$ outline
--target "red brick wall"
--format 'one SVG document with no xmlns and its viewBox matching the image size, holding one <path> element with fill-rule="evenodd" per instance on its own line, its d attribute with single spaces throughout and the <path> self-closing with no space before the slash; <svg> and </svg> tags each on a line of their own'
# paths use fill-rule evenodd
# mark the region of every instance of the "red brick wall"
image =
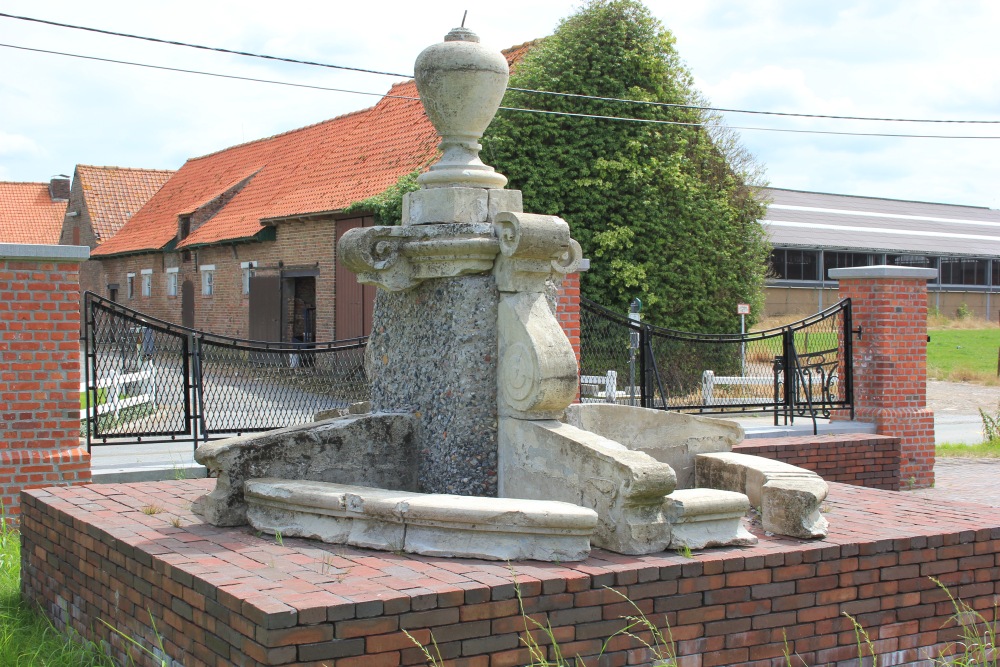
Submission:
<svg viewBox="0 0 1000 667">
<path fill-rule="evenodd" d="M 573 273 L 565 276 L 556 296 L 556 316 L 560 323 L 575 352 L 578 363 L 580 359 L 580 282 L 579 273 Z"/>
<path fill-rule="evenodd" d="M 866 434 L 831 434 L 829 435 L 747 439 L 736 445 L 732 451 L 781 461 L 816 472 L 827 481 L 896 491 L 900 490 L 900 438 Z"/>
<path fill-rule="evenodd" d="M 853 326 L 862 328 L 862 335 L 853 339 L 855 418 L 860 421 L 874 423 L 879 434 L 900 437 L 902 446 L 900 474 L 902 484 L 917 487 L 932 487 L 934 479 L 935 440 L 933 412 L 926 407 L 927 278 L 866 277 L 862 278 L 840 278 L 840 297 L 852 299 Z"/>
<path fill-rule="evenodd" d="M 0 500 L 8 514 L 18 513 L 20 491 L 25 488 L 90 482 L 90 456 L 80 445 L 80 373 L 78 260 L 68 262 L 49 259 L 11 259 L 0 256 Z"/>
</svg>

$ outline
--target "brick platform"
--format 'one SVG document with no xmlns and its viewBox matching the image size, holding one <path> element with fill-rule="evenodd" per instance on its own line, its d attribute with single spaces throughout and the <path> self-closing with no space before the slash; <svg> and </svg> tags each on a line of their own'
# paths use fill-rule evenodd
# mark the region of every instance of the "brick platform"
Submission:
<svg viewBox="0 0 1000 667">
<path fill-rule="evenodd" d="M 783 642 L 808 665 L 856 664 L 855 637 L 844 611 L 855 616 L 868 630 L 885 665 L 923 665 L 927 649 L 956 638 L 947 597 L 928 577 L 936 576 L 965 601 L 991 618 L 1000 588 L 1000 508 L 954 503 L 933 503 L 912 495 L 833 483 L 827 509 L 832 534 L 820 542 L 763 537 L 756 547 L 707 550 L 688 558 L 672 553 L 633 558 L 596 550 L 586 562 L 571 564 L 499 563 L 462 559 L 427 558 L 340 547 L 301 540 L 258 537 L 249 529 L 221 529 L 206 525 L 190 514 L 190 501 L 213 486 L 214 479 L 155 483 L 99 485 L 31 490 L 22 494 L 23 592 L 50 613 L 58 627 L 110 642 L 120 659 L 125 646 L 100 620 L 151 646 L 155 643 L 149 620 L 151 613 L 169 657 L 182 666 L 325 664 L 333 667 L 425 664 L 423 657 L 401 630 L 426 643 L 432 634 L 448 664 L 481 667 L 524 665 L 529 658 L 520 643 L 524 630 L 511 573 L 518 581 L 526 613 L 551 625 L 565 655 L 593 656 L 634 610 L 606 586 L 624 593 L 661 628 L 668 621 L 683 667 L 723 665 L 782 665 Z M 620 636 L 611 641 L 601 665 L 649 664 L 650 656 L 635 640 Z M 132 650 L 139 665 L 153 662 Z"/>
<path fill-rule="evenodd" d="M 734 447 L 733 451 L 778 460 L 814 471 L 827 481 L 895 491 L 900 490 L 900 438 L 868 434 L 830 434 L 768 438 L 757 438 L 745 440 Z"/>
</svg>

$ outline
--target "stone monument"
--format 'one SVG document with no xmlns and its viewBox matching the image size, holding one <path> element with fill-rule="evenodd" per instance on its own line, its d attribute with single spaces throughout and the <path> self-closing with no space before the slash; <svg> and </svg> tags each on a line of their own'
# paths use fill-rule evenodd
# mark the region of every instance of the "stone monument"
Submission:
<svg viewBox="0 0 1000 667">
<path fill-rule="evenodd" d="M 352 229 L 342 237 L 337 257 L 365 283 L 379 286 L 365 364 L 372 383 L 370 412 L 201 446 L 195 457 L 220 479 L 214 491 L 196 502 L 194 511 L 218 526 L 250 523 L 259 530 L 365 547 L 429 554 L 502 559 L 577 560 L 586 557 L 592 544 L 623 553 L 642 554 L 669 548 L 751 544 L 757 539 L 740 525 L 749 506 L 748 491 L 763 499 L 765 513 L 783 512 L 780 525 L 790 525 L 797 536 L 817 536 L 824 528 L 814 514 L 826 491 L 818 477 L 801 483 L 792 470 L 755 469 L 754 457 L 725 460 L 725 472 L 701 474 L 702 466 L 715 466 L 743 436 L 738 424 L 617 405 L 571 405 L 579 387 L 576 357 L 553 312 L 553 296 L 564 275 L 577 270 L 582 253 L 562 218 L 523 212 L 520 191 L 504 189 L 507 179 L 479 159 L 479 140 L 498 109 L 509 76 L 505 57 L 482 46 L 473 32 L 459 27 L 417 57 L 414 76 L 428 117 L 442 136 L 440 160 L 417 179 L 422 189 L 404 196 L 402 225 Z M 794 507 L 767 510 L 788 494 L 796 495 Z M 719 488 L 692 488 L 696 478 Z M 771 489 L 777 485 L 792 489 L 783 495 Z"/>
</svg>

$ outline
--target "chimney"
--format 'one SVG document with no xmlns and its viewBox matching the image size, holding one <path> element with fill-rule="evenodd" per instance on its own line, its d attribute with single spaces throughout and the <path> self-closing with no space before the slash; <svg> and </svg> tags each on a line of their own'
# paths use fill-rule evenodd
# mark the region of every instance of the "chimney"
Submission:
<svg viewBox="0 0 1000 667">
<path fill-rule="evenodd" d="M 53 201 L 68 201 L 70 194 L 71 181 L 69 176 L 65 175 L 56 175 L 50 181 L 49 190 L 50 196 Z"/>
</svg>

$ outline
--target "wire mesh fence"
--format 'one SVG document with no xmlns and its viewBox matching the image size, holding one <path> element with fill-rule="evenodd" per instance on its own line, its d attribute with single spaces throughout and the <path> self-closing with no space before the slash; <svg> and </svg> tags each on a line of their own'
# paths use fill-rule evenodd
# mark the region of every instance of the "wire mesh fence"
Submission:
<svg viewBox="0 0 1000 667">
<path fill-rule="evenodd" d="M 628 318 L 584 299 L 581 309 L 581 400 L 585 402 L 609 402 L 669 410 L 709 413 L 730 412 L 774 412 L 776 421 L 781 416 L 829 417 L 834 410 L 852 411 L 851 324 L 849 299 L 807 319 L 779 328 L 745 334 L 695 334 L 656 327 Z"/>
<path fill-rule="evenodd" d="M 84 425 L 88 446 L 184 440 L 196 441 L 285 427 L 311 421 L 318 412 L 369 399 L 370 389 L 364 370 L 365 339 L 309 344 L 268 343 L 225 338 L 158 320 L 88 292 L 86 296 L 85 383 L 81 404 L 86 406 Z"/>
</svg>

